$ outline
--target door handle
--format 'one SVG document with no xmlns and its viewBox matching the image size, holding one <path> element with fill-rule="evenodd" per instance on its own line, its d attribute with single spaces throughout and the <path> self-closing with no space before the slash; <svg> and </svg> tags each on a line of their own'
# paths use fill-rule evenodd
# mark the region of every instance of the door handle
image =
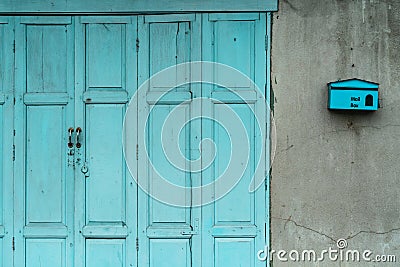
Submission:
<svg viewBox="0 0 400 267">
<path fill-rule="evenodd" d="M 68 136 L 69 134 L 68 139 L 68 147 L 71 148 L 73 147 L 72 138 L 72 133 L 74 132 L 74 128 L 70 127 L 68 130 Z"/>
<path fill-rule="evenodd" d="M 81 144 L 79 140 L 80 134 L 82 131 L 82 130 L 79 126 L 76 130 L 76 146 L 77 148 L 81 148 Z"/>
</svg>

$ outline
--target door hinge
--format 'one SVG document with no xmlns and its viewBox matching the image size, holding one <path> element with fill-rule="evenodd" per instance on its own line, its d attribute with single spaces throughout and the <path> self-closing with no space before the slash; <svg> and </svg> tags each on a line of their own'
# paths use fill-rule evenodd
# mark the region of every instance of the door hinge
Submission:
<svg viewBox="0 0 400 267">
<path fill-rule="evenodd" d="M 13 53 L 15 53 L 15 39 L 13 42 Z"/>
<path fill-rule="evenodd" d="M 268 35 L 265 35 L 265 49 L 267 52 L 269 45 L 269 40 Z"/>
<path fill-rule="evenodd" d="M 139 157 L 139 146 L 140 145 L 136 144 L 136 158 L 138 161 Z"/>
<path fill-rule="evenodd" d="M 136 52 L 139 52 L 139 40 L 137 37 L 136 42 Z"/>
<path fill-rule="evenodd" d="M 140 239 L 136 238 L 136 250 L 139 251 L 139 240 Z"/>
<path fill-rule="evenodd" d="M 15 145 L 13 145 L 13 161 L 15 161 Z"/>
<path fill-rule="evenodd" d="M 12 250 L 15 251 L 15 237 L 13 237 L 12 240 Z"/>
</svg>

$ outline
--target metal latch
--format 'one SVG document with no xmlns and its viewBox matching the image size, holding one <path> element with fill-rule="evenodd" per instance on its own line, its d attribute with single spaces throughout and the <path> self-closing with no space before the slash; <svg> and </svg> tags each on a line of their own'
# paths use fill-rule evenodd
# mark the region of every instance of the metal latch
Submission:
<svg viewBox="0 0 400 267">
<path fill-rule="evenodd" d="M 194 222 L 193 230 L 189 231 L 181 231 L 181 235 L 198 235 L 199 233 L 199 220 L 200 219 L 196 218 L 195 217 Z"/>
<path fill-rule="evenodd" d="M 89 168 L 87 162 L 85 162 L 81 168 L 81 172 L 85 175 L 86 178 L 90 176 Z"/>
</svg>

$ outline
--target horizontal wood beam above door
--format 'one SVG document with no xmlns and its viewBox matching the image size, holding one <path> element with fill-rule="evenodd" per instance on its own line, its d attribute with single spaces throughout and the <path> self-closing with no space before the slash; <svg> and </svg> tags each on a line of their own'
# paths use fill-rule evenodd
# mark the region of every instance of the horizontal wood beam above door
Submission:
<svg viewBox="0 0 400 267">
<path fill-rule="evenodd" d="M 256 0 L 222 0 L 218 1 L 210 0 L 205 0 L 201 1 L 195 0 L 137 0 L 133 1 L 125 0 L 118 1 L 102 0 L 65 0 L 43 1 L 21 0 L 4 0 L 0 2 L 0 13 L 17 13 L 15 14 L 28 13 L 32 14 L 41 13 L 73 13 L 77 14 L 112 13 L 148 13 L 177 12 L 234 12 L 238 11 L 245 12 L 254 12 L 277 11 L 278 7 L 278 0 L 266 0 L 262 1 Z"/>
</svg>

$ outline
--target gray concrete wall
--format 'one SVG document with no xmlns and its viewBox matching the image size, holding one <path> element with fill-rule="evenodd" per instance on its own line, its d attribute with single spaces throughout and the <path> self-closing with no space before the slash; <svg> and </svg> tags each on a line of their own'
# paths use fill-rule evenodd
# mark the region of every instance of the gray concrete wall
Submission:
<svg viewBox="0 0 400 267">
<path fill-rule="evenodd" d="M 272 250 L 313 249 L 318 252 L 330 247 L 336 248 L 336 239 L 345 238 L 348 243 L 347 249 L 370 250 L 375 254 L 397 255 L 397 263 L 391 264 L 340 262 L 327 260 L 318 263 L 282 262 L 275 258 L 272 266 L 400 266 L 400 0 L 280 0 L 279 11 L 273 14 L 272 56 L 272 85 L 275 101 L 274 111 L 277 134 L 277 151 L 273 161 L 271 184 L 271 220 Z M 327 82 L 355 77 L 379 83 L 383 107 L 373 113 L 357 114 L 349 112 L 332 112 L 327 110 Z"/>
</svg>

